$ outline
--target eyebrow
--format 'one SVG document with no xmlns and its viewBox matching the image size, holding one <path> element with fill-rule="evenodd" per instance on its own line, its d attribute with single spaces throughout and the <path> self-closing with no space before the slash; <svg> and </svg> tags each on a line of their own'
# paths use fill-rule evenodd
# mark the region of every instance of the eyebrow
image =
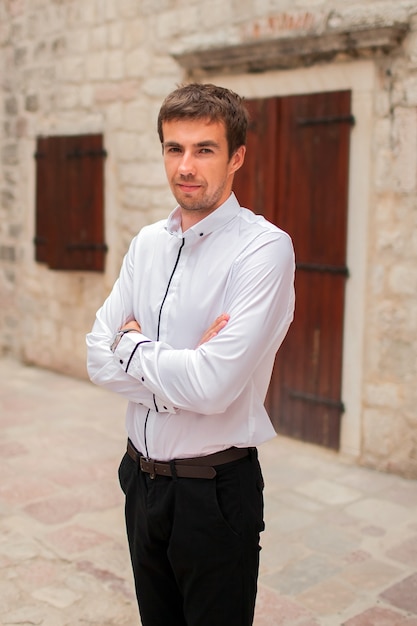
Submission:
<svg viewBox="0 0 417 626">
<path fill-rule="evenodd" d="M 209 147 L 218 148 L 220 147 L 218 143 L 212 140 L 206 140 L 199 142 L 196 144 L 194 144 L 194 147 Z M 164 148 L 167 147 L 179 147 L 177 148 L 184 147 L 180 143 L 173 141 L 164 141 L 163 144 Z"/>
</svg>

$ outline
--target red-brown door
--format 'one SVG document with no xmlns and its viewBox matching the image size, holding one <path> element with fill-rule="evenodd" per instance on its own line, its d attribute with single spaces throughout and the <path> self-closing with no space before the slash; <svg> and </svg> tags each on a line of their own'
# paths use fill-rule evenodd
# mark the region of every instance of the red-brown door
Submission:
<svg viewBox="0 0 417 626">
<path fill-rule="evenodd" d="M 340 423 L 343 406 L 341 396 L 342 350 L 345 282 L 347 277 L 346 258 L 349 139 L 352 120 L 350 110 L 350 91 L 248 101 L 251 117 L 247 148 L 247 159 L 241 171 L 236 174 L 234 189 L 241 204 L 262 214 L 292 235 L 296 254 L 296 312 L 294 321 L 277 357 L 267 400 L 267 408 L 277 431 L 286 435 L 334 448 L 339 446 Z"/>
</svg>

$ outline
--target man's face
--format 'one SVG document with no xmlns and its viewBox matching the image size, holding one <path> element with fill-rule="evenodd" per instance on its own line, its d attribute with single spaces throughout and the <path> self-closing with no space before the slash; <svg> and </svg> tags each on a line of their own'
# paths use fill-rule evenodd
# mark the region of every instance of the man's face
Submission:
<svg viewBox="0 0 417 626">
<path fill-rule="evenodd" d="M 241 146 L 229 159 L 228 146 L 224 122 L 212 122 L 206 119 L 195 120 L 171 120 L 163 123 L 163 148 L 164 162 L 168 181 L 174 196 L 182 209 L 182 213 L 188 227 L 202 219 L 221 205 L 229 196 L 231 192 L 234 172 L 243 164 L 245 147 Z"/>
</svg>

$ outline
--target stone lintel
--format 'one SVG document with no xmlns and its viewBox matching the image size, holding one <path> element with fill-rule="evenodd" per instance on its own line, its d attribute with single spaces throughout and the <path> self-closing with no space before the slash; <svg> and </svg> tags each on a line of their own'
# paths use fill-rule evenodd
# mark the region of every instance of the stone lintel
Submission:
<svg viewBox="0 0 417 626">
<path fill-rule="evenodd" d="M 286 69 L 309 65 L 319 61 L 330 60 L 341 52 L 356 57 L 360 52 L 370 52 L 381 51 L 387 53 L 400 45 L 409 28 L 408 23 L 401 23 L 390 26 L 377 26 L 351 30 L 327 32 L 322 34 L 292 36 L 254 41 L 244 43 L 199 49 L 187 50 L 183 52 L 174 52 L 173 56 L 182 67 L 189 71 L 198 70 L 209 72 L 221 71 L 236 72 L 242 71 L 259 72 L 274 69 Z"/>
</svg>

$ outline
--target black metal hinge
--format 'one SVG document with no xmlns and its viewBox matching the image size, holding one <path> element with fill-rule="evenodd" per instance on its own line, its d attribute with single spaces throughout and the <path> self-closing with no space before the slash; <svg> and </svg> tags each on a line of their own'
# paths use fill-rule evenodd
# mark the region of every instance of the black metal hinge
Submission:
<svg viewBox="0 0 417 626">
<path fill-rule="evenodd" d="M 327 273 L 343 275 L 347 277 L 349 276 L 349 269 L 345 266 L 336 266 L 323 264 L 307 263 L 301 263 L 296 263 L 296 269 L 301 270 L 315 272 Z"/>
<path fill-rule="evenodd" d="M 108 248 L 107 244 L 92 243 L 86 242 L 80 243 L 70 243 L 66 245 L 66 250 L 87 250 L 107 252 Z"/>
<path fill-rule="evenodd" d="M 86 157 L 90 157 L 95 158 L 95 157 L 106 158 L 107 156 L 107 152 L 105 149 L 89 150 L 74 149 L 73 151 L 67 153 L 66 156 L 67 159 L 74 159 Z"/>
<path fill-rule="evenodd" d="M 323 397 L 317 396 L 313 394 L 306 393 L 289 389 L 288 393 L 291 398 L 302 400 L 312 403 L 317 404 L 322 404 L 338 410 L 344 413 L 345 409 L 344 405 L 342 402 Z"/>
<path fill-rule="evenodd" d="M 300 126 L 328 125 L 331 124 L 341 124 L 346 123 L 353 126 L 355 123 L 355 119 L 353 115 L 346 116 L 328 116 L 313 118 L 298 118 L 296 123 Z"/>
</svg>

